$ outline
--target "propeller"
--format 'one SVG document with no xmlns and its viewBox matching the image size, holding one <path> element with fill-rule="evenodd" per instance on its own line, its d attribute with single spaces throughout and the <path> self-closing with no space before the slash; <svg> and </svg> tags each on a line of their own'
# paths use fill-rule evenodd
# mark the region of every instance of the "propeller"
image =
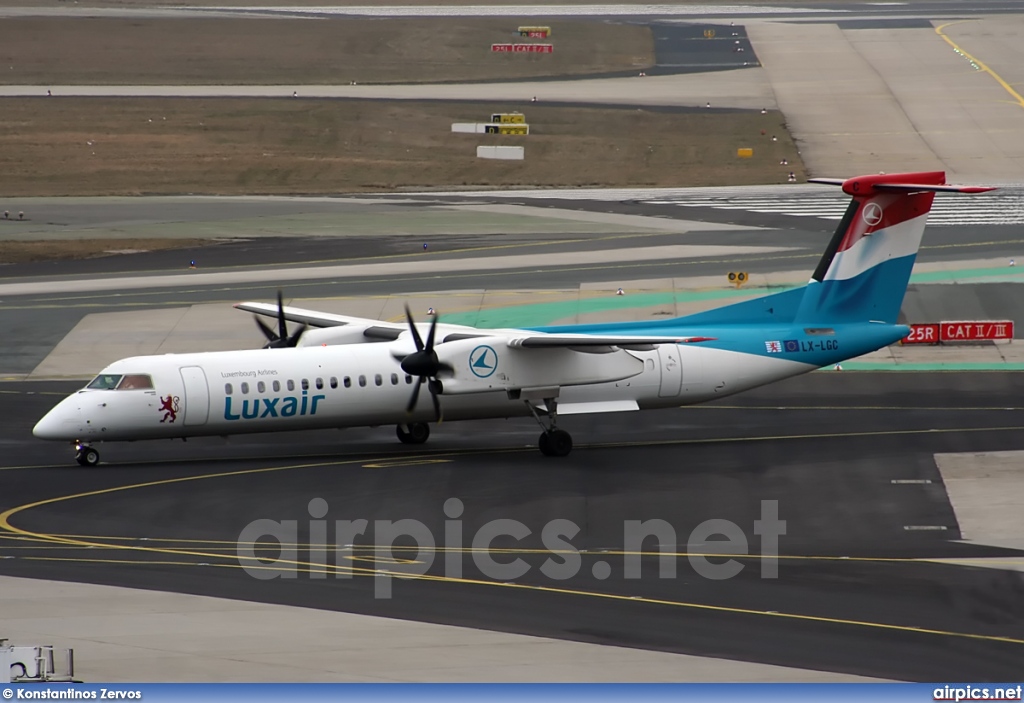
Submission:
<svg viewBox="0 0 1024 703">
<path fill-rule="evenodd" d="M 283 305 L 282 291 L 278 290 L 277 295 L 277 305 L 278 313 L 277 318 L 278 328 L 276 332 L 262 320 L 260 316 L 254 316 L 257 325 L 269 341 L 263 346 L 264 349 L 296 347 L 302 335 L 307 329 L 306 323 L 301 324 L 290 336 L 288 333 Z"/>
<path fill-rule="evenodd" d="M 439 360 L 434 348 L 438 317 L 435 314 L 425 344 L 423 341 L 407 304 L 405 310 L 416 351 L 401 359 L 401 367 L 404 372 L 419 379 L 414 386 L 406 411 L 411 413 L 417 404 L 421 387 L 425 382 L 430 393 L 437 421 L 441 421 L 442 416 L 438 396 L 442 390 L 442 384 L 437 377 L 442 371 L 453 372 L 454 370 L 450 365 Z"/>
</svg>

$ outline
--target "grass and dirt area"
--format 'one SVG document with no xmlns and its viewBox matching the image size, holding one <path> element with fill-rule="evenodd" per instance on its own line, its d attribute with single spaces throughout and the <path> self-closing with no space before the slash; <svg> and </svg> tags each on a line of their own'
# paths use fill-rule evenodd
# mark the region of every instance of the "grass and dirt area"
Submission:
<svg viewBox="0 0 1024 703">
<path fill-rule="evenodd" d="M 0 99 L 0 195 L 7 197 L 155 194 L 326 194 L 469 187 L 591 186 L 596 187 L 733 185 L 785 182 L 788 172 L 806 175 L 781 114 L 714 110 L 674 110 L 497 103 L 279 99 L 61 98 Z M 28 85 L 235 84 L 291 85 L 512 80 L 639 71 L 655 63 L 651 30 L 641 24 L 597 19 L 517 17 L 461 17 L 404 19 L 248 17 L 43 17 L 7 17 L 0 21 L 0 83 Z M 86 257 L 127 250 L 190 247 L 190 240 L 84 240 L 0 242 L 0 262 Z M 452 122 L 486 122 L 492 112 L 524 111 L 532 133 L 526 136 L 452 134 Z M 510 55 L 490 52 L 490 44 L 522 41 L 515 32 L 517 25 L 552 26 L 553 54 Z M 146 0 L 17 0 L 16 5 L 73 10 L 91 7 L 154 8 L 176 4 Z M 188 5 L 296 6 L 369 4 L 352 0 L 196 0 Z M 525 145 L 525 161 L 490 161 L 476 158 L 476 145 Z M 452 0 L 452 4 L 508 5 L 504 0 Z M 740 147 L 754 148 L 753 159 L 736 158 Z M 403 0 L 406 5 L 438 4 L 433 0 Z"/>
<path fill-rule="evenodd" d="M 553 76 L 581 76 L 647 69 L 654 64 L 654 40 L 650 29 L 643 25 L 579 20 L 542 21 L 554 31 L 550 40 L 520 39 L 515 29 L 523 23 L 514 18 L 429 18 L 399 19 L 345 18 L 299 19 L 249 17 L 159 18 L 103 18 L 27 17 L 0 20 L 0 83 L 26 85 L 197 85 L 206 84 L 303 85 L 507 80 Z M 491 53 L 491 43 L 553 43 L 555 52 L 548 54 Z"/>
<path fill-rule="evenodd" d="M 556 106 L 531 104 L 347 100 L 262 99 L 47 98 L 5 99 L 0 114 L 0 192 L 7 196 L 128 195 L 137 194 L 320 194 L 459 187 L 585 186 L 596 187 L 736 185 L 785 182 L 788 171 L 805 174 L 780 113 Z M 451 133 L 452 122 L 486 122 L 491 112 L 523 111 L 532 133 L 522 136 Z M 476 145 L 524 145 L 524 161 L 496 161 L 476 158 Z M 740 147 L 754 148 L 754 158 L 736 158 Z"/>
</svg>

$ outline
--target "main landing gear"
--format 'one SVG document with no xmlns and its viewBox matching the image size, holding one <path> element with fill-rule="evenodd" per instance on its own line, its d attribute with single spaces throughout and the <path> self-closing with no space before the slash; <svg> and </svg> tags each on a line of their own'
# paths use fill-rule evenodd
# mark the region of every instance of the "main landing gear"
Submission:
<svg viewBox="0 0 1024 703">
<path fill-rule="evenodd" d="M 571 435 L 567 432 L 556 427 L 557 417 L 557 399 L 553 397 L 543 398 L 544 405 L 547 411 L 543 419 L 530 399 L 525 401 L 531 413 L 543 430 L 538 441 L 538 447 L 543 455 L 551 457 L 565 457 L 572 451 L 573 443 Z"/>
<path fill-rule="evenodd" d="M 76 442 L 74 446 L 76 450 L 75 459 L 79 465 L 83 466 L 92 467 L 96 466 L 100 460 L 99 452 L 89 445 L 81 442 Z"/>
<path fill-rule="evenodd" d="M 573 445 L 572 437 L 569 433 L 563 430 L 552 428 L 541 433 L 539 437 L 538 444 L 540 450 L 545 456 L 556 457 L 562 457 L 566 456 L 571 452 Z"/>
<path fill-rule="evenodd" d="M 426 442 L 430 434 L 430 429 L 428 423 L 418 422 L 404 425 L 400 424 L 396 426 L 396 433 L 399 440 L 405 444 L 422 444 Z"/>
</svg>

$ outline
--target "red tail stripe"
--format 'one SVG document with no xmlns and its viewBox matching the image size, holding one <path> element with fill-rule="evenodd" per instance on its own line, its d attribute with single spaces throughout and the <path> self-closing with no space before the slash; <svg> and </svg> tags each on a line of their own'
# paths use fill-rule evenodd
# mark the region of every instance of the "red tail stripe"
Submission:
<svg viewBox="0 0 1024 703">
<path fill-rule="evenodd" d="M 907 194 L 891 194 L 877 195 L 871 198 L 855 198 L 859 203 L 858 211 L 850 225 L 837 251 L 841 252 L 849 249 L 865 236 L 927 214 L 930 210 L 935 196 L 933 192 Z"/>
</svg>

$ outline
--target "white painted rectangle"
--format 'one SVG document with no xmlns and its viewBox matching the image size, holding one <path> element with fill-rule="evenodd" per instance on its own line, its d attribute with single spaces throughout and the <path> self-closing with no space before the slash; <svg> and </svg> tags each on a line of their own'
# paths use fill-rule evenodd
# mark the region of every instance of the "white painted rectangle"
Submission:
<svg viewBox="0 0 1024 703">
<path fill-rule="evenodd" d="M 452 133 L 514 133 L 529 134 L 529 125 L 522 123 L 452 123 Z"/>
<path fill-rule="evenodd" d="M 506 160 L 524 160 L 525 156 L 525 148 L 521 146 L 477 146 L 477 157 L 480 158 Z"/>
<path fill-rule="evenodd" d="M 558 406 L 558 413 L 564 415 L 586 414 L 616 412 L 635 411 L 639 410 L 638 403 L 634 400 L 620 400 L 618 401 L 606 401 L 571 403 L 560 403 Z"/>
</svg>

